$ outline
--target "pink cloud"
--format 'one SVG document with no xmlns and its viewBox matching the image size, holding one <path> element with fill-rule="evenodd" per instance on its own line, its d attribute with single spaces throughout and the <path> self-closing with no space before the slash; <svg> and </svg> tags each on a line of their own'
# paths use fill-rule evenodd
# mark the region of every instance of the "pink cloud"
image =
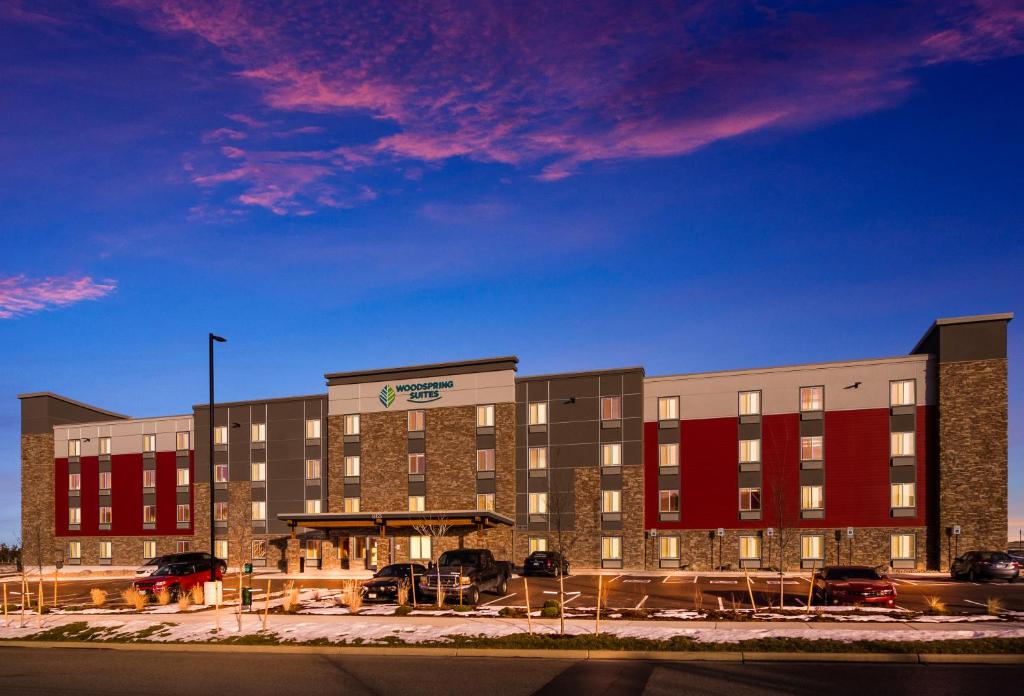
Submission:
<svg viewBox="0 0 1024 696">
<path fill-rule="evenodd" d="M 59 276 L 34 279 L 24 275 L 0 277 L 0 319 L 11 319 L 49 309 L 71 305 L 82 301 L 99 299 L 113 292 L 116 288 L 116 281 L 108 280 L 97 282 L 88 276 L 77 277 Z"/>
<path fill-rule="evenodd" d="M 247 138 L 247 134 L 236 129 L 222 127 L 204 133 L 201 137 L 202 142 L 209 143 L 224 140 L 242 140 Z"/>
</svg>

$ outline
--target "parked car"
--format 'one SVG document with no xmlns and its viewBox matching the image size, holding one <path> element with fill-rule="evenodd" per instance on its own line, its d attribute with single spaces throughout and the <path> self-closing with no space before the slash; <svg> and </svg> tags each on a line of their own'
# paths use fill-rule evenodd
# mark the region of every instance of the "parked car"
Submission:
<svg viewBox="0 0 1024 696">
<path fill-rule="evenodd" d="M 436 566 L 431 565 L 419 582 L 421 593 L 426 599 L 436 599 L 437 593 L 442 592 L 447 598 L 460 599 L 466 604 L 477 604 L 481 593 L 485 591 L 501 595 L 506 594 L 512 571 L 510 562 L 495 560 L 488 549 L 458 549 L 442 553 Z"/>
<path fill-rule="evenodd" d="M 212 557 L 208 552 L 183 552 L 182 553 L 168 554 L 154 558 L 138 568 L 134 574 L 137 578 L 150 576 L 163 565 L 175 563 L 209 561 Z M 216 559 L 222 573 L 226 571 L 226 563 L 222 560 Z"/>
<path fill-rule="evenodd" d="M 1003 580 L 1012 583 L 1018 579 L 1020 572 L 1020 564 L 1016 562 L 1006 553 L 998 551 L 970 551 L 955 559 L 950 567 L 950 575 L 953 580 L 966 579 L 973 582 L 980 579 Z"/>
<path fill-rule="evenodd" d="M 173 562 L 162 565 L 151 576 L 135 579 L 133 584 L 136 590 L 150 596 L 154 596 L 166 588 L 173 599 L 177 597 L 182 593 L 191 591 L 194 586 L 199 585 L 210 579 L 210 560 L 198 560 L 191 562 Z M 220 560 L 214 559 L 218 561 L 215 566 L 216 577 L 219 581 L 223 576 Z"/>
<path fill-rule="evenodd" d="M 549 551 L 534 551 L 523 561 L 523 576 L 527 575 L 542 574 L 557 577 L 560 572 L 564 575 L 569 575 L 569 562 L 557 552 Z"/>
<path fill-rule="evenodd" d="M 417 585 L 421 577 L 426 574 L 427 568 L 420 564 L 393 564 L 382 568 L 368 581 L 362 587 L 363 597 L 367 601 L 393 602 L 397 600 L 398 586 L 401 581 L 410 582 L 410 592 L 415 594 L 414 600 L 418 602 L 420 595 Z"/>
<path fill-rule="evenodd" d="M 897 595 L 896 587 L 888 577 L 878 572 L 875 568 L 867 566 L 834 566 L 824 568 L 814 575 L 814 595 L 819 602 L 827 605 L 864 604 L 894 607 Z"/>
</svg>

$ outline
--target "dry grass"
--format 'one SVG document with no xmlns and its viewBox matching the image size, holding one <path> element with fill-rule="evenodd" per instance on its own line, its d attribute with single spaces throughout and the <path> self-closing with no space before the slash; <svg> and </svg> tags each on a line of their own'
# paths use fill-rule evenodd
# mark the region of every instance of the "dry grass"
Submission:
<svg viewBox="0 0 1024 696">
<path fill-rule="evenodd" d="M 192 603 L 196 605 L 204 605 L 205 603 L 203 584 L 197 584 L 192 587 L 190 594 Z"/>
<path fill-rule="evenodd" d="M 928 606 L 927 612 L 931 614 L 945 614 L 947 610 L 946 604 L 942 599 L 937 596 L 925 596 L 924 599 Z"/>
<path fill-rule="evenodd" d="M 299 603 L 299 590 L 292 581 L 289 581 L 284 588 L 282 599 L 282 610 L 286 613 L 292 613 L 297 610 Z"/>
<path fill-rule="evenodd" d="M 191 603 L 190 594 L 185 592 L 181 592 L 178 597 L 177 602 L 179 610 L 183 612 L 187 611 Z"/>
<path fill-rule="evenodd" d="M 606 582 L 602 582 L 600 589 L 600 606 L 604 609 L 608 609 L 608 599 L 610 587 L 610 580 Z"/>
<path fill-rule="evenodd" d="M 129 588 L 121 592 L 121 596 L 124 602 L 130 606 L 132 606 L 138 611 L 142 611 L 147 603 L 147 599 L 145 595 L 133 588 Z"/>
<path fill-rule="evenodd" d="M 988 615 L 998 616 L 1003 612 L 1005 608 L 1001 600 L 997 598 L 991 597 L 986 600 L 986 611 Z"/>
<path fill-rule="evenodd" d="M 160 606 L 166 606 L 170 603 L 171 599 L 171 595 L 170 591 L 166 587 L 156 594 L 156 598 Z"/>
<path fill-rule="evenodd" d="M 397 588 L 397 601 L 399 605 L 407 605 L 409 600 L 410 592 L 410 585 L 409 581 L 405 579 L 401 579 L 398 583 Z"/>
<path fill-rule="evenodd" d="M 693 591 L 693 603 L 695 610 L 700 611 L 703 609 L 703 594 L 699 584 L 695 583 Z"/>
<path fill-rule="evenodd" d="M 94 588 L 90 590 L 90 595 L 93 606 L 98 608 L 104 606 L 108 595 L 107 591 L 98 588 Z"/>
<path fill-rule="evenodd" d="M 355 614 L 359 612 L 363 604 L 362 582 L 357 580 L 348 580 L 343 582 L 342 595 L 342 603 L 347 606 L 351 614 Z"/>
</svg>

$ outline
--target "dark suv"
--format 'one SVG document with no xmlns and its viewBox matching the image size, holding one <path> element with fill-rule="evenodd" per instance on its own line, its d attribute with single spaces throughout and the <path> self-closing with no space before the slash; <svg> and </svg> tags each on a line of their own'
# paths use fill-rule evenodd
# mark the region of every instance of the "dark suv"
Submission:
<svg viewBox="0 0 1024 696">
<path fill-rule="evenodd" d="M 557 552 L 549 551 L 534 551 L 523 561 L 523 575 L 543 574 L 557 577 L 560 573 L 564 575 L 569 575 L 569 562 Z"/>
<path fill-rule="evenodd" d="M 1021 566 L 1006 553 L 998 551 L 971 551 L 955 559 L 950 567 L 950 575 L 953 580 L 963 579 L 965 578 L 972 582 L 981 579 L 1004 580 L 1011 583 L 1015 582 L 1019 576 Z"/>
</svg>

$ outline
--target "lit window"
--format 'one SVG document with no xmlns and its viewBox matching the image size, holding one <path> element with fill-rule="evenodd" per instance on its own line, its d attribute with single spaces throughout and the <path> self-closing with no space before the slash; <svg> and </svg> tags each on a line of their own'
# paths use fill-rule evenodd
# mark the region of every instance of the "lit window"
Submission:
<svg viewBox="0 0 1024 696">
<path fill-rule="evenodd" d="M 112 542 L 108 541 L 99 541 L 99 559 L 110 560 L 112 557 Z"/>
<path fill-rule="evenodd" d="M 266 439 L 266 423 L 253 423 L 251 426 L 251 443 L 265 443 Z"/>
<path fill-rule="evenodd" d="M 111 437 L 99 437 L 99 455 L 111 455 Z"/>
<path fill-rule="evenodd" d="M 143 452 L 151 453 L 156 451 L 156 439 L 155 435 L 151 434 L 143 434 Z"/>
<path fill-rule="evenodd" d="M 79 457 L 81 450 L 81 439 L 72 439 L 68 441 L 68 457 Z"/>
<path fill-rule="evenodd" d="M 352 477 L 360 477 L 361 463 L 359 456 L 346 456 L 344 459 L 344 466 L 345 476 Z"/>
<path fill-rule="evenodd" d="M 414 512 L 420 512 L 425 510 L 425 496 L 420 495 L 416 496 L 408 496 L 408 510 Z"/>
<path fill-rule="evenodd" d="M 494 449 L 482 449 L 477 451 L 477 471 L 494 471 L 495 467 L 495 453 Z"/>
<path fill-rule="evenodd" d="M 915 559 L 915 535 L 911 534 L 896 534 L 891 536 L 891 560 L 911 560 Z"/>
<path fill-rule="evenodd" d="M 72 541 L 68 543 L 68 557 L 71 559 L 80 560 L 81 556 L 81 543 L 77 541 Z"/>
<path fill-rule="evenodd" d="M 824 537 L 821 535 L 803 535 L 801 538 L 801 560 L 823 560 L 824 556 Z"/>
<path fill-rule="evenodd" d="M 916 397 L 915 380 L 901 380 L 890 382 L 890 406 L 902 406 L 915 405 L 916 401 Z"/>
<path fill-rule="evenodd" d="M 190 504 L 177 504 L 176 517 L 178 523 L 186 524 L 190 522 Z"/>
<path fill-rule="evenodd" d="M 742 511 L 759 511 L 761 508 L 761 488 L 739 488 L 739 509 Z"/>
<path fill-rule="evenodd" d="M 229 469 L 227 464 L 215 464 L 215 482 L 220 483 L 227 482 L 228 480 Z"/>
<path fill-rule="evenodd" d="M 800 438 L 801 458 L 802 461 L 817 461 L 823 458 L 823 436 L 805 436 Z"/>
<path fill-rule="evenodd" d="M 360 512 L 360 497 L 348 497 L 344 499 L 344 512 L 349 513 L 356 513 Z"/>
<path fill-rule="evenodd" d="M 601 509 L 603 513 L 621 513 L 621 490 L 604 490 L 602 493 L 602 507 Z"/>
<path fill-rule="evenodd" d="M 81 489 L 81 477 L 80 473 L 72 473 L 68 475 L 68 490 L 72 491 L 76 491 Z"/>
<path fill-rule="evenodd" d="M 760 439 L 753 439 L 749 440 L 739 440 L 739 461 L 742 463 L 755 463 L 761 461 L 761 443 Z"/>
<path fill-rule="evenodd" d="M 493 404 L 487 405 L 478 405 L 476 409 L 477 415 L 477 427 L 494 427 L 495 421 L 495 409 Z"/>
<path fill-rule="evenodd" d="M 228 503 L 224 501 L 214 502 L 214 513 L 215 521 L 227 521 L 228 517 Z"/>
<path fill-rule="evenodd" d="M 191 549 L 191 545 L 189 540 L 176 540 L 176 553 L 188 553 Z"/>
<path fill-rule="evenodd" d="M 215 541 L 215 557 L 219 559 L 226 560 L 228 557 L 228 541 L 221 539 Z"/>
<path fill-rule="evenodd" d="M 308 480 L 315 480 L 321 478 L 321 459 L 307 459 L 305 463 L 305 478 Z"/>
<path fill-rule="evenodd" d="M 622 556 L 621 547 L 621 537 L 613 536 L 609 537 L 602 537 L 602 560 L 621 560 Z"/>
<path fill-rule="evenodd" d="M 143 505 L 143 522 L 149 524 L 156 523 L 156 505 Z"/>
<path fill-rule="evenodd" d="M 99 523 L 107 525 L 112 524 L 112 507 L 108 506 L 103 506 L 99 508 Z"/>
<path fill-rule="evenodd" d="M 310 539 L 306 540 L 305 551 L 305 556 L 307 561 L 314 561 L 319 560 L 320 556 L 321 542 L 317 540 Z"/>
<path fill-rule="evenodd" d="M 823 485 L 805 485 L 801 487 L 801 510 L 819 510 L 823 509 Z"/>
<path fill-rule="evenodd" d="M 187 468 L 178 468 L 176 471 L 176 486 L 188 486 L 190 482 L 190 470 Z"/>
<path fill-rule="evenodd" d="M 621 454 L 622 446 L 618 443 L 612 443 L 610 444 L 603 444 L 601 449 L 602 455 L 601 462 L 603 466 L 621 466 L 622 460 Z"/>
<path fill-rule="evenodd" d="M 612 420 L 617 420 L 621 419 L 621 397 L 601 397 L 601 420 L 605 421 Z"/>
<path fill-rule="evenodd" d="M 547 414 L 547 402 L 533 402 L 529 404 L 529 425 L 544 425 L 548 423 Z"/>
<path fill-rule="evenodd" d="M 800 412 L 806 412 L 823 411 L 823 397 L 824 387 L 820 386 L 814 386 L 812 387 L 801 387 L 799 392 L 800 400 Z"/>
<path fill-rule="evenodd" d="M 891 507 L 896 508 L 914 508 L 916 505 L 915 497 L 916 487 L 916 483 L 897 483 L 891 485 Z"/>
<path fill-rule="evenodd" d="M 543 552 L 547 551 L 548 546 L 546 538 L 530 537 L 528 541 L 529 547 L 529 551 L 531 554 L 538 551 Z"/>
<path fill-rule="evenodd" d="M 891 452 L 893 457 L 906 456 L 913 456 L 915 452 L 914 441 L 914 432 L 896 432 L 891 434 Z"/>
<path fill-rule="evenodd" d="M 659 538 L 659 555 L 660 559 L 675 560 L 679 558 L 679 538 L 676 536 L 663 536 Z"/>
<path fill-rule="evenodd" d="M 266 501 L 252 501 L 252 519 L 255 521 L 266 521 Z"/>
<path fill-rule="evenodd" d="M 679 396 L 661 397 L 658 400 L 658 415 L 659 421 L 670 421 L 679 419 Z"/>
<path fill-rule="evenodd" d="M 190 432 L 178 432 L 176 435 L 176 450 L 180 452 L 190 450 Z"/>
<path fill-rule="evenodd" d="M 408 432 L 421 432 L 425 430 L 425 411 L 421 410 L 408 411 L 407 418 L 407 426 Z"/>
<path fill-rule="evenodd" d="M 408 454 L 409 475 L 421 475 L 425 474 L 425 454 L 421 453 Z"/>
<path fill-rule="evenodd" d="M 143 558 L 147 560 L 152 559 L 156 557 L 156 542 L 151 540 L 146 540 L 143 544 Z"/>
<path fill-rule="evenodd" d="M 547 469 L 547 454 L 548 452 L 546 447 L 532 447 L 528 449 L 528 467 L 533 470 L 542 469 Z"/>
<path fill-rule="evenodd" d="M 745 391 L 739 393 L 739 402 L 738 411 L 740 416 L 752 416 L 761 414 L 761 391 Z"/>
<path fill-rule="evenodd" d="M 108 471 L 99 472 L 99 490 L 108 490 L 111 488 L 112 480 L 112 473 Z"/>
<path fill-rule="evenodd" d="M 529 514 L 547 514 L 547 493 L 529 493 L 528 497 L 529 509 Z"/>
<path fill-rule="evenodd" d="M 69 517 L 68 521 L 69 525 L 81 525 L 81 507 L 69 507 Z"/>
<path fill-rule="evenodd" d="M 476 510 L 494 511 L 494 493 L 484 493 L 482 494 L 477 494 L 476 499 Z"/>
<path fill-rule="evenodd" d="M 266 462 L 253 462 L 251 465 L 251 481 L 266 481 Z"/>
<path fill-rule="evenodd" d="M 321 513 L 321 501 L 322 500 L 318 499 L 305 500 L 305 512 L 309 514 Z"/>
<path fill-rule="evenodd" d="M 761 559 L 761 539 L 757 536 L 749 535 L 751 536 L 739 536 L 739 558 L 745 560 Z"/>
<path fill-rule="evenodd" d="M 227 426 L 214 426 L 214 445 L 227 445 Z"/>
<path fill-rule="evenodd" d="M 410 558 L 416 560 L 429 560 L 431 557 L 431 538 L 428 536 L 410 536 Z"/>
<path fill-rule="evenodd" d="M 156 484 L 156 469 L 147 469 L 143 471 L 143 488 L 155 488 Z"/>
<path fill-rule="evenodd" d="M 666 513 L 674 513 L 679 512 L 679 494 L 678 490 L 659 490 L 659 512 Z"/>
<path fill-rule="evenodd" d="M 675 467 L 679 465 L 679 447 L 677 443 L 659 444 L 659 467 Z"/>
<path fill-rule="evenodd" d="M 350 414 L 344 416 L 344 435 L 360 435 L 360 414 Z"/>
<path fill-rule="evenodd" d="M 306 439 L 321 439 L 321 419 L 316 418 L 314 419 L 307 419 L 305 425 Z"/>
<path fill-rule="evenodd" d="M 254 560 L 266 560 L 267 546 L 267 539 L 252 539 L 251 544 L 251 558 Z"/>
</svg>

